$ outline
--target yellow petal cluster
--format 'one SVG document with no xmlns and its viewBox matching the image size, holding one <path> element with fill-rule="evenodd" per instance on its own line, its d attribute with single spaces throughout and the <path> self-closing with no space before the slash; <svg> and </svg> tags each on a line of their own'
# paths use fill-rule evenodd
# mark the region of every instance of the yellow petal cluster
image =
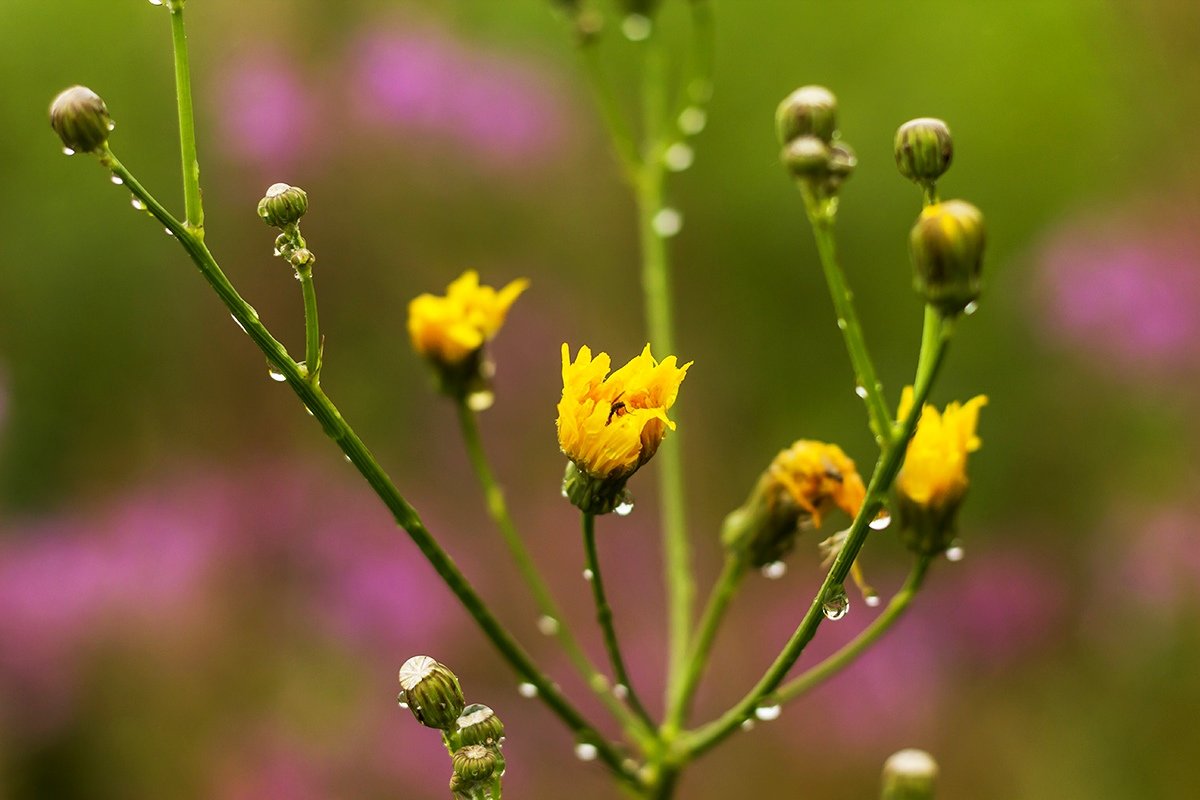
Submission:
<svg viewBox="0 0 1200 800">
<path fill-rule="evenodd" d="M 799 440 L 789 448 L 779 453 L 768 468 L 767 479 L 784 492 L 798 506 L 811 517 L 811 528 L 820 527 L 822 516 L 837 506 L 853 519 L 865 499 L 865 487 L 853 461 L 837 445 L 811 440 Z"/>
<path fill-rule="evenodd" d="M 408 329 L 414 348 L 420 355 L 445 365 L 458 365 L 476 352 L 499 331 L 511 306 L 529 285 L 526 279 L 514 280 L 500 290 L 479 283 L 478 273 L 470 269 L 450 284 L 445 296 L 422 294 L 409 303 Z"/>
<path fill-rule="evenodd" d="M 986 396 L 979 395 L 963 404 L 952 402 L 941 412 L 931 404 L 924 406 L 916 431 L 908 446 L 905 462 L 896 480 L 896 487 L 901 496 L 916 505 L 936 509 L 945 509 L 957 504 L 965 493 L 969 483 L 966 471 L 968 454 L 979 449 L 981 442 L 976 433 L 979 411 L 987 402 Z M 900 418 L 904 418 L 913 407 L 913 387 L 907 387 L 902 396 L 899 411 Z"/>
<path fill-rule="evenodd" d="M 605 480 L 626 478 L 654 455 L 667 431 L 676 427 L 666 414 L 676 400 L 679 388 L 692 362 L 678 368 L 675 355 L 660 362 L 653 358 L 648 343 L 641 354 L 610 374 L 610 357 L 604 352 L 593 357 L 590 348 L 582 346 L 572 362 L 569 345 L 563 343 L 562 350 L 563 393 L 558 405 L 557 433 L 561 450 L 589 477 Z"/>
</svg>

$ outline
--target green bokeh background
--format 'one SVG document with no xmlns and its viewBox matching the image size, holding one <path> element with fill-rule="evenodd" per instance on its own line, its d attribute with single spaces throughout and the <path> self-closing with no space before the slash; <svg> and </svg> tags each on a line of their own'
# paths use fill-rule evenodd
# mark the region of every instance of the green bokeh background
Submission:
<svg viewBox="0 0 1200 800">
<path fill-rule="evenodd" d="M 980 311 L 962 325 L 934 399 L 989 395 L 964 523 L 969 565 L 996 550 L 1026 547 L 1060 586 L 1073 612 L 1035 656 L 947 687 L 938 726 L 918 740 L 832 758 L 822 743 L 765 727 L 700 763 L 682 796 L 718 799 L 728 792 L 830 798 L 870 797 L 883 756 L 914 743 L 939 756 L 946 798 L 1192 798 L 1200 788 L 1191 754 L 1200 751 L 1197 601 L 1167 622 L 1122 606 L 1096 619 L 1083 610 L 1097 568 L 1094 545 L 1123 511 L 1185 500 L 1194 492 L 1196 376 L 1182 369 L 1161 382 L 1097 366 L 1045 341 L 1037 273 L 1039 241 L 1080 215 L 1195 203 L 1200 11 L 1184 0 L 1127 4 L 1082 0 L 894 3 L 718 0 L 717 88 L 693 168 L 671 180 L 669 195 L 686 220 L 673 244 L 680 357 L 695 360 L 680 405 L 692 527 L 703 588 L 720 564 L 715 530 L 774 452 L 800 436 L 836 441 L 864 465 L 873 452 L 797 195 L 779 167 L 771 118 L 776 102 L 800 83 L 824 83 L 840 96 L 842 133 L 859 151 L 859 168 L 842 199 L 840 244 L 870 346 L 893 401 L 912 370 L 921 320 L 904 246 L 920 197 L 893 169 L 890 137 L 911 116 L 943 116 L 955 131 L 956 161 L 941 190 L 984 208 L 989 223 L 988 289 Z M 570 512 L 551 505 L 561 467 L 552 432 L 561 341 L 631 356 L 643 343 L 634 218 L 563 27 L 539 0 L 451 0 L 419 2 L 195 0 L 188 5 L 209 242 L 231 278 L 283 342 L 302 347 L 299 295 L 253 208 L 270 181 L 303 184 L 313 203 L 304 231 L 317 255 L 323 329 L 328 338 L 323 384 L 418 508 L 467 527 L 444 532 L 449 547 L 497 555 L 458 446 L 452 413 L 433 394 L 403 330 L 406 302 L 418 292 L 438 290 L 469 265 L 496 284 L 524 274 L 533 282 L 496 346 L 499 397 L 483 428 L 519 519 L 552 571 L 577 575 Z M 285 389 L 267 380 L 264 365 L 175 245 L 84 157 L 64 158 L 44 119 L 49 98 L 78 81 L 101 92 L 118 124 L 113 149 L 170 208 L 181 207 L 166 13 L 140 0 L 109 2 L 2 0 L 0 30 L 0 363 L 8 405 L 0 442 L 0 511 L 11 521 L 92 507 L 176 469 L 234 470 L 254 463 L 302 463 L 345 483 L 339 457 Z M 287 52 L 314 85 L 337 86 L 358 36 L 384 24 L 438 29 L 475 50 L 523 59 L 545 75 L 569 124 L 569 146 L 523 169 L 478 167 L 457 139 L 376 139 L 373 146 L 326 147 L 277 176 L 253 169 L 214 145 L 221 70 L 237 52 Z M 0 797 L 201 797 L 205 790 L 145 765 L 203 760 L 183 736 L 161 748 L 150 724 L 125 730 L 109 771 L 88 762 L 101 745 L 62 746 L 57 764 L 80 781 L 41 782 L 15 728 L 0 736 Z M 516 767 L 529 777 L 562 775 L 578 798 L 614 796 L 597 769 L 575 764 L 565 734 L 559 747 Z M 508 674 L 464 618 L 450 644 L 476 685 L 509 686 Z M 700 715 L 713 714 L 760 674 L 762 659 L 727 656 Z M 491 567 L 489 586 L 523 638 L 534 639 L 529 608 L 506 565 Z M 801 578 L 784 592 L 752 591 L 738 624 L 805 604 Z M 623 560 L 654 560 L 652 530 L 613 557 L 612 592 L 621 594 Z M 98 702 L 80 739 L 102 741 L 119 710 Z M 622 88 L 633 89 L 635 48 L 619 44 L 610 65 Z M 125 673 L 120 654 L 98 659 L 89 686 L 111 686 Z M 882 539 L 867 551 L 882 572 L 905 563 L 898 546 Z M 635 487 L 648 530 L 656 513 L 650 468 Z M 1125 645 L 1102 650 L 1081 628 L 1084 620 Z M 414 760 L 411 770 L 437 772 L 420 790 L 436 797 L 442 767 Z M 658 594 L 640 587 L 651 623 L 660 619 Z M 326 140 L 339 141 L 346 120 L 322 118 Z M 170 727 L 175 714 L 160 696 L 154 725 Z M 668 21 L 682 23 L 677 0 L 666 0 Z M 314 668 L 312 694 L 320 694 L 328 673 Z M 553 786 L 534 782 L 531 796 L 555 797 Z M 584 597 L 567 596 L 585 624 Z M 555 735 L 551 717 L 529 717 Z"/>
</svg>

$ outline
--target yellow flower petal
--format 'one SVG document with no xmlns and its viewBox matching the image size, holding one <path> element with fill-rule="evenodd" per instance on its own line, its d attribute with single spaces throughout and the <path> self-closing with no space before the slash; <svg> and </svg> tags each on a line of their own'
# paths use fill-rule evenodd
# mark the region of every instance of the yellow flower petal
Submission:
<svg viewBox="0 0 1200 800">
<path fill-rule="evenodd" d="M 908 500 L 917 505 L 942 509 L 961 501 L 969 484 L 966 468 L 968 454 L 979 449 L 981 442 L 976 433 L 979 411 L 987 402 L 987 397 L 980 395 L 963 404 L 952 402 L 941 413 L 933 405 L 925 405 L 915 433 L 908 446 L 905 462 L 896 480 L 897 490 Z M 902 418 L 912 408 L 912 389 L 908 386 L 902 396 L 899 413 Z"/>
<path fill-rule="evenodd" d="M 459 364 L 470 356 L 498 333 L 512 304 L 529 285 L 526 279 L 514 280 L 498 292 L 492 286 L 480 285 L 478 274 L 473 270 L 468 270 L 450 284 L 444 297 L 424 293 L 409 303 L 408 330 L 415 350 L 421 355 L 447 365 Z"/>
</svg>

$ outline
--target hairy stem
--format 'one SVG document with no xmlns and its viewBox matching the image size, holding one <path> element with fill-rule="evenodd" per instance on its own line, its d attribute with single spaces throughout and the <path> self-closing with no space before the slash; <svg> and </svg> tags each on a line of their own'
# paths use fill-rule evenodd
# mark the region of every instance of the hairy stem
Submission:
<svg viewBox="0 0 1200 800">
<path fill-rule="evenodd" d="M 630 706 L 646 725 L 653 729 L 654 723 L 642 704 L 630 680 L 622 654 L 613 621 L 613 612 L 606 595 L 595 540 L 595 516 L 585 512 L 582 516 L 582 527 L 586 564 L 586 568 L 590 574 L 589 584 L 591 585 L 596 614 L 617 685 L 624 686 Z"/>
<path fill-rule="evenodd" d="M 492 471 L 484 450 L 476 413 L 461 401 L 456 404 L 461 431 L 469 459 L 485 495 L 487 510 L 500 532 L 520 573 L 530 590 L 543 619 L 553 620 L 553 635 L 557 638 L 576 670 L 622 726 L 626 733 L 644 749 L 650 745 L 653 735 L 653 727 L 631 712 L 613 693 L 612 684 L 591 661 L 577 640 L 539 571 L 514 524 L 502 491 Z"/>
<path fill-rule="evenodd" d="M 184 0 L 168 0 L 171 20 L 177 104 L 181 150 L 182 175 L 186 215 L 186 227 L 199 239 L 204 240 L 204 218 L 199 180 L 199 167 L 196 142 L 187 37 L 184 25 Z"/>
<path fill-rule="evenodd" d="M 622 752 L 600 735 L 592 724 L 578 711 L 547 676 L 541 672 L 523 648 L 494 615 L 451 558 L 436 541 L 417 514 L 323 390 L 308 381 L 305 373 L 261 322 L 256 311 L 237 293 L 202 240 L 183 224 L 176 220 L 109 151 L 100 160 L 146 205 L 151 214 L 171 231 L 236 321 L 285 380 L 391 512 L 394 517 L 520 679 L 537 687 L 537 696 L 580 740 L 593 744 L 601 761 L 621 780 L 637 785 L 636 777 L 629 775 L 622 766 Z"/>
</svg>

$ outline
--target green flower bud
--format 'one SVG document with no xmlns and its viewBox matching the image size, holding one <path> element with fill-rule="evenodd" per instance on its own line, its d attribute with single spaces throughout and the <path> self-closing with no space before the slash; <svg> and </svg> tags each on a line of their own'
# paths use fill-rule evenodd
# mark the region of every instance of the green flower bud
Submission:
<svg viewBox="0 0 1200 800">
<path fill-rule="evenodd" d="M 308 210 L 308 197 L 302 189 L 283 183 L 276 183 L 269 187 L 258 205 L 258 214 L 268 225 L 281 229 L 297 223 Z"/>
<path fill-rule="evenodd" d="M 961 199 L 932 204 L 923 210 L 910 234 L 910 250 L 914 266 L 914 287 L 926 300 L 947 315 L 957 314 L 979 297 L 983 253 L 985 242 L 985 228 L 982 213 L 973 205 Z"/>
<path fill-rule="evenodd" d="M 823 186 L 824 194 L 832 196 L 838 192 L 841 186 L 852 174 L 857 164 L 857 157 L 854 151 L 848 144 L 840 140 L 833 143 L 829 150 L 829 155 L 827 169 L 828 174 Z"/>
<path fill-rule="evenodd" d="M 453 773 L 450 782 L 450 789 L 456 793 L 466 793 L 487 783 L 492 779 L 498 765 L 498 757 L 495 751 L 491 748 L 480 745 L 467 745 L 455 751 L 451 757 Z"/>
<path fill-rule="evenodd" d="M 796 90 L 781 102 L 776 111 L 776 131 L 781 144 L 785 145 L 802 136 L 814 136 L 827 143 L 831 142 L 837 127 L 837 99 L 827 88 L 819 86 L 805 86 Z"/>
<path fill-rule="evenodd" d="M 60 93 L 53 101 L 49 110 L 51 126 L 62 141 L 65 147 L 72 152 L 93 153 L 102 151 L 105 147 L 110 133 L 115 126 L 109 115 L 104 101 L 93 91 L 83 86 L 73 86 Z"/>
<path fill-rule="evenodd" d="M 931 755 L 924 751 L 916 749 L 904 749 L 890 756 L 885 763 L 882 775 L 882 800 L 932 800 L 939 768 Z"/>
<path fill-rule="evenodd" d="M 918 118 L 905 123 L 897 130 L 894 141 L 894 154 L 897 166 L 903 176 L 919 184 L 929 186 L 949 169 L 953 155 L 953 143 L 950 131 L 945 122 L 934 118 Z"/>
<path fill-rule="evenodd" d="M 463 745 L 485 745 L 499 747 L 504 737 L 504 725 L 489 706 L 478 704 L 471 704 L 465 708 L 456 723 L 459 742 Z"/>
<path fill-rule="evenodd" d="M 614 512 L 622 516 L 626 515 L 633 509 L 633 498 L 625 486 L 633 473 L 619 474 L 606 478 L 591 476 L 582 470 L 572 461 L 568 461 L 561 489 L 562 495 L 583 512 L 598 516 Z"/>
<path fill-rule="evenodd" d="M 399 671 L 399 679 L 403 693 L 403 700 L 419 723 L 428 727 L 449 730 L 454 728 L 466 702 L 457 677 L 445 666 L 428 656 L 416 656 L 407 660 Z"/>
<path fill-rule="evenodd" d="M 830 149 L 826 143 L 815 136 L 805 135 L 793 139 L 786 143 L 781 154 L 781 160 L 792 176 L 798 179 L 811 179 L 824 177 L 829 173 Z"/>
</svg>

